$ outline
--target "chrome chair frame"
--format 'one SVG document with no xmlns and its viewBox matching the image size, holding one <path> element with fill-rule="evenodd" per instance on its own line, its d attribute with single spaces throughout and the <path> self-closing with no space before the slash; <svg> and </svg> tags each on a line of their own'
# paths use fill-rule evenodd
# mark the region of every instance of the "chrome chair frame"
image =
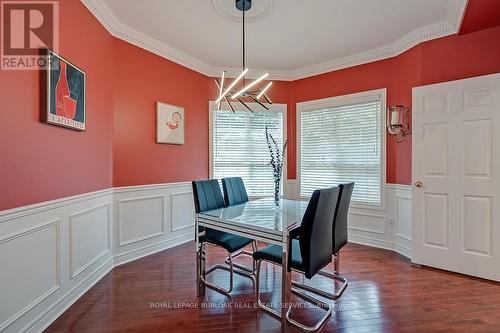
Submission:
<svg viewBox="0 0 500 333">
<path fill-rule="evenodd" d="M 318 275 L 329 278 L 333 280 L 333 287 L 335 291 L 335 280 L 340 281 L 342 284 L 338 291 L 331 293 L 325 291 L 311 286 L 304 283 L 301 283 L 296 281 L 292 281 L 292 286 L 305 290 L 326 298 L 334 300 L 339 298 L 344 292 L 348 285 L 348 281 L 344 276 L 339 275 L 340 263 L 340 257 L 339 252 L 333 256 L 334 269 L 333 273 L 321 270 Z"/>
<path fill-rule="evenodd" d="M 292 288 L 292 292 L 303 299 L 310 302 L 315 304 L 319 307 L 326 310 L 325 314 L 322 316 L 314 326 L 307 326 L 291 318 L 292 307 L 291 304 L 287 304 L 288 308 L 286 314 L 286 319 L 294 326 L 298 328 L 303 331 L 310 332 L 316 331 L 320 329 L 326 322 L 332 313 L 332 307 L 328 304 L 305 293 L 294 288 Z M 262 261 L 266 261 L 271 264 L 275 265 L 275 263 L 262 259 L 257 261 L 256 266 L 257 266 L 256 273 L 256 295 L 258 306 L 270 314 L 278 318 L 281 318 L 281 314 L 277 311 L 269 307 L 263 303 L 260 298 L 260 273 L 261 265 Z"/>
<path fill-rule="evenodd" d="M 247 267 L 243 265 L 238 265 L 234 263 L 233 264 L 233 260 L 242 250 L 231 253 L 228 252 L 228 256 L 226 259 L 228 263 L 229 267 L 221 264 L 216 264 L 211 266 L 205 270 L 204 274 L 200 274 L 200 279 L 205 285 L 230 297 L 230 294 L 233 288 L 233 279 L 234 273 L 238 274 L 242 276 L 250 278 L 254 282 L 254 271 Z M 209 282 L 206 279 L 206 275 L 218 269 L 228 271 L 230 275 L 230 284 L 229 289 L 226 289 Z M 200 242 L 202 260 L 205 260 L 205 252 L 204 248 L 205 244 L 208 244 L 215 247 L 225 249 L 221 246 L 208 242 Z M 238 267 L 238 266 L 247 268 L 246 269 L 242 269 Z M 254 246 L 255 241 L 251 244 Z M 233 254 L 236 253 L 236 255 Z"/>
<path fill-rule="evenodd" d="M 255 274 L 256 268 L 256 264 L 252 257 L 252 267 L 252 268 L 249 267 L 245 265 L 239 264 L 235 262 L 232 263 L 233 266 L 237 268 L 247 272 L 251 274 Z M 232 255 L 232 258 L 228 255 L 229 256 L 225 258 L 225 263 L 229 265 L 231 260 L 232 259 L 236 259 L 238 256 L 242 255 L 246 255 L 251 257 L 253 253 L 245 250 L 241 250 L 236 252 Z M 257 251 L 257 242 L 254 240 L 252 243 L 252 249 L 254 252 Z"/>
</svg>

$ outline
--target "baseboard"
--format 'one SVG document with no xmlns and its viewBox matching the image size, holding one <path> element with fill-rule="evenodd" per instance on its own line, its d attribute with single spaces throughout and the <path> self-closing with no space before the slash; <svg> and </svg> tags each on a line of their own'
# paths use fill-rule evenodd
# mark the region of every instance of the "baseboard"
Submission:
<svg viewBox="0 0 500 333">
<path fill-rule="evenodd" d="M 349 242 L 368 246 L 375 247 L 388 250 L 394 251 L 394 243 L 389 241 L 377 239 L 369 237 L 356 235 L 349 235 Z"/>
<path fill-rule="evenodd" d="M 42 332 L 60 316 L 72 305 L 79 299 L 91 288 L 96 284 L 108 273 L 113 269 L 113 258 L 111 258 L 104 263 L 93 273 L 75 287 L 58 301 L 51 306 L 46 312 L 25 327 L 22 331 L 25 332 Z"/>
<path fill-rule="evenodd" d="M 118 254 L 114 256 L 114 267 L 116 267 L 124 264 L 144 257 L 188 242 L 194 240 L 194 232 L 188 234 L 176 237 L 163 241 L 157 243 L 144 246 L 140 248 L 131 250 L 123 253 Z"/>
<path fill-rule="evenodd" d="M 396 243 L 395 246 L 394 250 L 398 253 L 406 257 L 411 260 L 411 249 L 405 246 Z"/>
</svg>

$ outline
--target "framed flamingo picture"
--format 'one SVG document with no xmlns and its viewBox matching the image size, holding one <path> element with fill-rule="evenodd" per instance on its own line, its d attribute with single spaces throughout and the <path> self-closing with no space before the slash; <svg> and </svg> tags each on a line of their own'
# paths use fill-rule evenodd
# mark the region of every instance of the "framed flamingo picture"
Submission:
<svg viewBox="0 0 500 333">
<path fill-rule="evenodd" d="M 86 76 L 85 72 L 57 54 L 50 50 L 45 50 L 47 58 L 47 69 L 44 73 L 45 88 L 46 92 L 41 94 L 45 99 L 46 107 L 41 119 L 47 123 L 80 131 L 86 131 Z"/>
<path fill-rule="evenodd" d="M 156 143 L 184 145 L 184 108 L 159 102 L 157 102 L 156 107 L 157 115 L 156 120 L 157 124 L 156 139 Z"/>
</svg>

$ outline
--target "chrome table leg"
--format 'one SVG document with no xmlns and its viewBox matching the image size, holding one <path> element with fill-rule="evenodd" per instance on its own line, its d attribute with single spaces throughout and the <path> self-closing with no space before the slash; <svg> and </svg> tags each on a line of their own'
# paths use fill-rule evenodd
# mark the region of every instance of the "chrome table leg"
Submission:
<svg viewBox="0 0 500 333">
<path fill-rule="evenodd" d="M 205 295 L 206 286 L 203 281 L 205 276 L 205 256 L 204 251 L 203 244 L 200 243 L 199 238 L 199 229 L 198 216 L 196 216 L 195 221 L 195 238 L 196 266 L 197 298 Z"/>
<path fill-rule="evenodd" d="M 281 313 L 281 328 L 282 332 L 288 332 L 287 318 L 287 314 L 291 306 L 291 269 L 289 269 L 289 249 L 291 245 L 291 240 L 288 232 L 286 232 L 285 241 L 282 247 L 283 251 L 282 256 L 282 286 Z"/>
</svg>

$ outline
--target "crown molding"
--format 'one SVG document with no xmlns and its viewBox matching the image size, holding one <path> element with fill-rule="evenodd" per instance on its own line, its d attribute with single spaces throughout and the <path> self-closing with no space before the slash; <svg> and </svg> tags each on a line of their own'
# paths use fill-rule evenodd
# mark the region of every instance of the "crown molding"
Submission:
<svg viewBox="0 0 500 333">
<path fill-rule="evenodd" d="M 455 5 L 450 6 L 450 8 L 448 14 L 448 20 L 453 26 L 454 30 L 458 33 L 460 29 L 466 10 L 469 0 L 453 0 L 455 1 Z"/>
<path fill-rule="evenodd" d="M 108 31 L 111 35 L 148 51 L 164 58 L 205 75 L 209 75 L 212 69 L 212 67 L 202 61 L 169 46 L 155 39 L 145 35 L 127 26 L 118 20 L 101 0 L 80 0 L 97 19 Z"/>
<path fill-rule="evenodd" d="M 446 21 L 416 29 L 412 31 L 394 43 L 378 48 L 341 58 L 291 71 L 277 71 L 261 69 L 253 69 L 246 77 L 255 79 L 267 71 L 271 80 L 292 81 L 312 76 L 394 57 L 423 42 L 458 33 L 468 0 L 454 0 L 450 8 Z M 130 43 L 171 61 L 210 77 L 219 77 L 222 71 L 226 71 L 228 77 L 237 77 L 241 72 L 241 68 L 227 68 L 212 66 L 200 60 L 141 33 L 125 25 L 116 18 L 102 0 L 80 0 L 105 28 L 115 37 Z"/>
</svg>

